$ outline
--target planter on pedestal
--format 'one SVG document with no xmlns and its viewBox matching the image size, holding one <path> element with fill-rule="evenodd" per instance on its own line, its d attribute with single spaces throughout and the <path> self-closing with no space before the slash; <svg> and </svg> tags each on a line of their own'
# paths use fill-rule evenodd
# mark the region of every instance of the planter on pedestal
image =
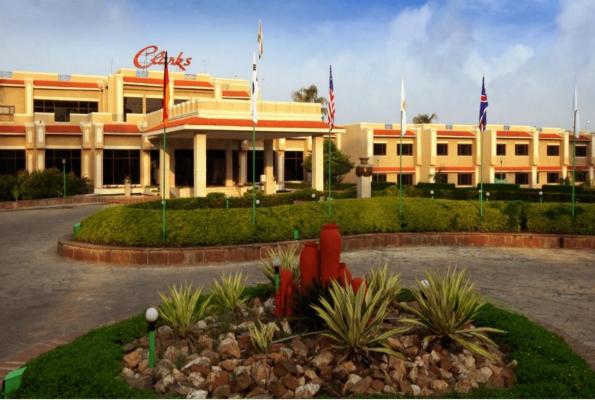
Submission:
<svg viewBox="0 0 595 400">
<path fill-rule="evenodd" d="M 330 279 L 339 279 L 339 268 L 341 248 L 341 236 L 339 232 L 337 224 L 324 224 L 323 229 L 320 235 L 320 278 L 323 285 L 329 283 Z"/>
</svg>

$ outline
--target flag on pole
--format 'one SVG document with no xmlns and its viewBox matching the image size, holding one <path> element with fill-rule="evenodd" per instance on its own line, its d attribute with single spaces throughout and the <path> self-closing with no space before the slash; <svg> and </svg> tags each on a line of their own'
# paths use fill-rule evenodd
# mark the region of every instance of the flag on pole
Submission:
<svg viewBox="0 0 595 400">
<path fill-rule="evenodd" d="M 329 88 L 329 108 L 328 113 L 329 111 L 328 118 L 329 126 L 329 130 L 332 130 L 334 125 L 334 116 L 335 112 L 334 101 L 334 91 L 332 75 L 332 66 L 330 66 Z"/>
<path fill-rule="evenodd" d="M 405 136 L 404 135 L 406 131 L 406 107 L 405 100 L 404 81 L 402 76 L 401 100 L 401 136 Z"/>
<path fill-rule="evenodd" d="M 165 58 L 164 80 L 163 89 L 164 87 L 163 104 L 163 119 L 164 127 L 167 127 L 168 123 L 168 106 L 170 98 L 170 90 L 169 83 L 168 68 L 167 66 L 168 62 L 167 53 L 166 51 Z"/>
<path fill-rule="evenodd" d="M 263 47 L 262 38 L 263 40 L 262 33 L 262 29 L 261 20 L 259 20 L 259 32 L 258 36 L 259 50 L 259 59 L 260 59 L 263 53 Z"/>
<path fill-rule="evenodd" d="M 575 76 L 574 100 L 573 103 L 573 112 L 574 132 L 575 138 L 579 138 L 580 126 L 578 107 L 577 91 L 576 78 Z"/>
<path fill-rule="evenodd" d="M 251 113 L 254 124 L 258 122 L 257 115 L 257 109 L 258 85 L 257 72 L 255 58 L 255 52 L 253 55 L 253 65 L 252 82 L 251 105 Z"/>
<path fill-rule="evenodd" d="M 488 101 L 486 92 L 485 87 L 485 77 L 482 77 L 482 89 L 480 107 L 479 123 L 479 127 L 482 132 L 485 131 L 487 122 L 487 113 Z"/>
</svg>

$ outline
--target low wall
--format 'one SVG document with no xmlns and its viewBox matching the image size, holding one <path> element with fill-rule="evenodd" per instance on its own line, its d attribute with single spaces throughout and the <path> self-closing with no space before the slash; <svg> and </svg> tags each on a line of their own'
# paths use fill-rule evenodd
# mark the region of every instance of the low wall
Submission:
<svg viewBox="0 0 595 400">
<path fill-rule="evenodd" d="M 134 203 L 157 200 L 161 200 L 161 196 L 133 196 L 129 197 L 119 196 L 92 196 L 79 195 L 68 197 L 32 200 L 24 200 L 12 202 L 0 202 L 0 210 L 15 209 L 23 209 L 35 207 L 57 206 L 64 205 L 101 202 L 119 204 L 127 204 Z"/>
<path fill-rule="evenodd" d="M 318 242 L 318 239 L 256 244 L 191 248 L 139 248 L 104 246 L 72 241 L 72 234 L 61 237 L 58 241 L 58 254 L 67 258 L 86 262 L 143 265 L 190 265 L 212 263 L 251 261 L 258 261 L 262 258 L 268 258 L 268 250 L 280 247 L 287 251 L 293 244 L 298 246 L 298 255 L 306 242 Z M 366 249 L 414 246 L 471 246 L 552 248 L 591 250 L 595 250 L 595 236 L 522 234 L 502 233 L 446 233 L 384 233 L 342 236 L 342 251 L 346 252 Z"/>
</svg>

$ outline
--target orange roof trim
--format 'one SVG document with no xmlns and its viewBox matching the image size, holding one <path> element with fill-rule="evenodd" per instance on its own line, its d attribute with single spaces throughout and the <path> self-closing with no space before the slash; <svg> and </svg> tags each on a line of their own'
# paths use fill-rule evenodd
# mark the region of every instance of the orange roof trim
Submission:
<svg viewBox="0 0 595 400">
<path fill-rule="evenodd" d="M 0 85 L 24 85 L 24 80 L 8 79 L 0 79 Z"/>
<path fill-rule="evenodd" d="M 401 133 L 400 129 L 389 130 L 383 129 L 375 129 L 372 133 L 376 136 L 399 136 L 402 134 Z M 408 130 L 407 129 L 404 136 L 415 136 L 415 132 Z"/>
<path fill-rule="evenodd" d="M 531 167 L 504 167 L 502 168 L 496 168 L 495 172 L 498 173 L 500 170 L 508 172 L 523 171 L 531 171 Z"/>
<path fill-rule="evenodd" d="M 82 133 L 80 126 L 66 125 L 46 125 L 46 132 L 57 133 Z"/>
<path fill-rule="evenodd" d="M 456 131 L 441 130 L 437 131 L 437 136 L 446 136 L 465 137 L 475 137 L 475 136 L 472 132 L 466 131 Z"/>
<path fill-rule="evenodd" d="M 222 91 L 222 96 L 225 97 L 235 97 L 250 98 L 250 94 L 246 91 Z"/>
<path fill-rule="evenodd" d="M 172 121 L 168 124 L 168 128 L 185 125 L 223 126 L 234 127 L 252 127 L 253 123 L 251 119 L 242 120 L 234 119 L 223 119 L 209 118 L 192 117 L 181 120 Z M 262 128 L 285 128 L 308 129 L 328 129 L 328 124 L 324 122 L 312 121 L 288 121 L 266 120 L 259 120 L 255 127 Z M 147 131 L 149 132 L 163 129 L 163 123 Z M 339 126 L 335 126 L 334 129 L 345 129 Z"/>
<path fill-rule="evenodd" d="M 517 138 L 521 137 L 526 138 L 532 138 L 533 136 L 527 132 L 521 131 L 498 131 L 497 133 L 497 137 L 510 137 Z"/>
<path fill-rule="evenodd" d="M 99 85 L 97 83 L 79 82 L 58 81 L 38 80 L 33 80 L 34 86 L 45 87 L 53 87 L 76 88 L 99 89 Z"/>
<path fill-rule="evenodd" d="M 113 124 L 107 124 L 105 125 L 104 126 L 104 132 L 109 133 L 141 133 L 137 125 Z"/>
<path fill-rule="evenodd" d="M 440 167 L 436 169 L 440 171 L 441 172 L 475 172 L 475 168 L 473 167 Z"/>
<path fill-rule="evenodd" d="M 579 135 L 579 139 L 578 137 L 577 140 L 584 141 L 588 141 L 592 140 L 590 138 L 583 135 Z"/>
<path fill-rule="evenodd" d="M 562 138 L 562 136 L 557 134 L 549 133 L 540 133 L 539 135 L 539 139 L 550 139 L 561 140 Z"/>
<path fill-rule="evenodd" d="M 127 76 L 123 77 L 123 81 L 126 83 L 132 83 L 147 84 L 158 85 L 162 86 L 163 84 L 163 79 L 146 78 L 130 77 L 125 77 Z"/>
<path fill-rule="evenodd" d="M 0 133 L 24 133 L 26 132 L 25 127 L 26 126 L 18 125 L 0 125 Z"/>
<path fill-rule="evenodd" d="M 198 81 L 178 80 L 174 80 L 174 86 L 183 87 L 191 87 L 210 88 L 214 88 L 214 87 L 211 83 L 204 81 Z"/>
<path fill-rule="evenodd" d="M 537 167 L 537 171 L 562 171 L 562 167 L 551 166 L 547 167 L 543 166 L 545 167 Z"/>
<path fill-rule="evenodd" d="M 400 171 L 398 167 L 384 167 L 376 168 L 378 167 L 373 167 L 373 172 L 376 173 L 380 172 L 380 173 L 384 172 L 385 173 L 392 173 L 394 172 L 399 173 Z M 404 172 L 415 172 L 415 168 L 413 167 L 405 167 L 401 170 Z"/>
<path fill-rule="evenodd" d="M 578 170 L 589 170 L 589 166 L 575 166 L 575 169 Z M 570 168 L 567 170 L 571 171 L 572 169 Z"/>
</svg>

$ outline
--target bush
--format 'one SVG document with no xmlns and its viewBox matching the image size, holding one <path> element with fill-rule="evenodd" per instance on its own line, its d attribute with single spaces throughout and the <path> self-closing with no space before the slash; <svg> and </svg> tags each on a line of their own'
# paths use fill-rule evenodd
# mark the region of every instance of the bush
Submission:
<svg viewBox="0 0 595 400">
<path fill-rule="evenodd" d="M 562 193 L 571 194 L 572 192 L 573 186 L 571 185 L 543 185 L 541 190 L 545 193 Z M 584 187 L 580 185 L 576 185 L 575 184 L 574 189 L 575 194 L 582 194 L 584 191 Z"/>
<path fill-rule="evenodd" d="M 530 232 L 554 234 L 567 233 L 571 233 L 583 235 L 595 235 L 595 205 L 588 204 L 575 205 L 575 220 L 573 225 L 572 209 L 570 204 L 550 203 L 545 204 L 532 204 L 528 207 L 527 214 L 527 228 Z"/>
<path fill-rule="evenodd" d="M 419 189 L 423 189 L 434 190 L 436 193 L 436 190 L 451 190 L 455 189 L 455 184 L 453 183 L 426 183 L 420 182 L 416 187 Z"/>
<path fill-rule="evenodd" d="M 517 191 L 521 190 L 520 185 L 518 184 L 499 184 L 485 183 L 484 182 L 483 187 L 484 192 L 509 191 Z M 477 187 L 479 190 L 482 184 L 478 184 Z"/>
<path fill-rule="evenodd" d="M 389 187 L 394 186 L 398 187 L 398 185 L 394 182 L 378 182 L 372 181 L 371 184 L 371 190 L 374 191 L 381 191 L 386 189 Z M 374 176 L 371 177 L 374 178 Z"/>
<path fill-rule="evenodd" d="M 4 175 L 0 177 L 0 201 L 14 201 L 14 197 L 11 192 L 14 187 L 17 187 L 21 194 L 21 199 L 28 200 L 62 197 L 64 194 L 64 177 L 62 172 L 55 168 L 51 168 L 43 171 L 35 171 L 30 174 L 27 170 L 19 171 L 18 177 Z M 66 195 L 70 196 L 91 193 L 93 189 L 90 182 L 87 178 L 79 178 L 71 173 L 66 175 Z"/>
</svg>

